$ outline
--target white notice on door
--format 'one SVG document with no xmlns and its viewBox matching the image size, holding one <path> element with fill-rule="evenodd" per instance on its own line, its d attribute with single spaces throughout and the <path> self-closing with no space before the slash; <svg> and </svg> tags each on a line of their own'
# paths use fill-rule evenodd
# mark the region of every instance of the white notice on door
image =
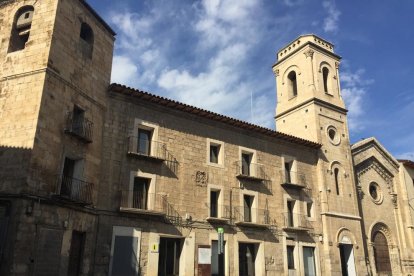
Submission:
<svg viewBox="0 0 414 276">
<path fill-rule="evenodd" d="M 198 248 L 198 264 L 211 264 L 211 248 Z"/>
</svg>

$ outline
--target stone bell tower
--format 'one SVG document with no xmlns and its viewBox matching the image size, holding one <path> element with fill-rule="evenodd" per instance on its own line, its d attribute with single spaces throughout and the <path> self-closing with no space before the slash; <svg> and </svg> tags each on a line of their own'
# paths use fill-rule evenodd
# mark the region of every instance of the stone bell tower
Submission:
<svg viewBox="0 0 414 276">
<path fill-rule="evenodd" d="M 364 253 L 358 205 L 358 197 L 353 175 L 353 169 L 347 121 L 347 111 L 341 95 L 338 69 L 341 57 L 333 52 L 334 45 L 315 35 L 302 35 L 281 49 L 277 54 L 278 60 L 273 69 L 276 75 L 277 83 L 277 90 L 276 127 L 278 131 L 316 142 L 321 144 L 317 169 L 318 178 L 319 201 L 323 226 L 323 232 L 324 254 L 331 256 L 325 264 L 325 272 L 331 271 L 334 276 L 347 269 L 347 275 L 354 275 L 364 272 Z"/>
</svg>

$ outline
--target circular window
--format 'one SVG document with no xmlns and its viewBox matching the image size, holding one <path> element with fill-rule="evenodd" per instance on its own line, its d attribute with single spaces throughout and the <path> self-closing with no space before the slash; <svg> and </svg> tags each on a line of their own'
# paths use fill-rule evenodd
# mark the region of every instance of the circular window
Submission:
<svg viewBox="0 0 414 276">
<path fill-rule="evenodd" d="M 368 191 L 370 195 L 372 200 L 377 204 L 381 204 L 383 199 L 382 191 L 381 190 L 378 184 L 374 182 L 371 182 L 369 186 Z"/>
<path fill-rule="evenodd" d="M 338 145 L 340 142 L 340 136 L 337 131 L 335 127 L 333 126 L 329 126 L 327 129 L 327 134 L 331 143 L 335 145 Z"/>
</svg>

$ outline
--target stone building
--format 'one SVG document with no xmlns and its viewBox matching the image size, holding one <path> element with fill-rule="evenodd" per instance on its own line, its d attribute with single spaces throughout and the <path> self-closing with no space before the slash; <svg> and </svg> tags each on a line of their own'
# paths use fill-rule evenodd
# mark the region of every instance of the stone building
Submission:
<svg viewBox="0 0 414 276">
<path fill-rule="evenodd" d="M 334 53 L 332 44 L 314 35 L 300 36 L 277 53 L 277 61 L 273 68 L 276 78 L 278 102 L 275 119 L 278 132 L 118 84 L 109 84 L 115 33 L 84 0 L 8 0 L 0 3 L 0 275 L 312 275 L 408 275 L 414 273 L 414 185 L 414 163 L 408 160 L 397 160 L 372 137 L 350 146 L 346 107 L 340 94 L 339 69 L 340 57 Z"/>
</svg>

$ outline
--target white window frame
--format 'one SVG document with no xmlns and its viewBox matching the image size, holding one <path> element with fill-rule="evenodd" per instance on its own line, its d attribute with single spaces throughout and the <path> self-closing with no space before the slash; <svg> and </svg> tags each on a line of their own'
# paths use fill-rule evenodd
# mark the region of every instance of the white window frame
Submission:
<svg viewBox="0 0 414 276">
<path fill-rule="evenodd" d="M 130 174 L 130 180 L 129 187 L 128 192 L 129 190 L 128 197 L 128 207 L 132 206 L 133 197 L 134 181 L 135 177 L 139 177 L 146 178 L 150 180 L 149 185 L 148 194 L 148 201 L 147 206 L 148 210 L 154 210 L 155 206 L 155 202 L 153 201 L 156 201 L 155 195 L 156 191 L 156 180 L 157 176 L 155 174 L 145 173 L 139 170 L 140 171 L 131 171 Z M 150 195 L 154 193 L 154 197 L 153 199 Z"/>
<path fill-rule="evenodd" d="M 223 187 L 217 185 L 209 184 L 207 186 L 207 193 L 208 191 L 207 200 L 208 200 L 207 202 L 209 207 L 208 212 L 208 216 L 206 217 L 210 217 L 210 207 L 211 209 L 210 203 L 211 191 L 219 191 L 218 206 L 217 214 L 217 218 L 223 218 L 223 213 L 222 211 L 224 199 L 223 192 Z"/>
<path fill-rule="evenodd" d="M 303 255 L 303 247 L 310 247 L 314 248 L 314 259 L 315 271 L 315 275 L 320 275 L 319 258 L 319 252 L 318 248 L 315 243 L 298 242 L 300 243 L 298 243 L 300 251 L 299 257 L 300 263 L 300 274 L 298 275 L 305 275 L 305 271 Z"/>
<path fill-rule="evenodd" d="M 207 139 L 207 151 L 206 160 L 207 164 L 212 166 L 219 167 L 224 167 L 224 142 L 221 141 L 208 138 Z M 210 149 L 211 145 L 219 146 L 219 150 L 218 163 L 216 163 L 210 162 Z"/>
<path fill-rule="evenodd" d="M 304 209 L 306 212 L 306 216 L 309 221 L 316 221 L 315 216 L 315 203 L 311 198 L 307 198 L 304 202 Z M 310 216 L 308 216 L 307 208 L 309 203 L 312 204 L 310 212 Z"/>
<path fill-rule="evenodd" d="M 151 143 L 150 156 L 155 156 L 156 154 L 157 147 L 154 142 L 154 141 L 158 142 L 159 125 L 155 123 L 147 121 L 137 118 L 135 118 L 134 123 L 133 133 L 129 136 L 133 137 L 137 137 L 135 138 L 133 144 L 133 148 L 134 152 L 138 152 L 138 133 L 139 129 L 147 130 L 152 132 L 151 139 Z"/>
<path fill-rule="evenodd" d="M 140 256 L 141 234 L 141 230 L 142 229 L 138 228 L 119 226 L 113 226 L 112 239 L 111 246 L 110 259 L 109 274 L 107 275 L 111 276 L 112 274 L 113 258 L 115 237 L 117 236 L 121 236 L 136 237 L 138 241 L 137 248 L 137 267 L 135 268 L 137 273 L 139 272 Z"/>
</svg>

